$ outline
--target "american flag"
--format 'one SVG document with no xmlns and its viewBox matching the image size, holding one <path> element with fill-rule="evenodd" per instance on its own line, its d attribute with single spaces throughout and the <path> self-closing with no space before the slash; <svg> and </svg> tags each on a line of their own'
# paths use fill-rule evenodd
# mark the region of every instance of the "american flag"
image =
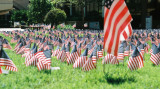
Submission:
<svg viewBox="0 0 160 89">
<path fill-rule="evenodd" d="M 144 48 L 144 44 L 141 44 L 139 47 L 141 51 L 141 52 L 143 56 L 145 52 Z"/>
<path fill-rule="evenodd" d="M 116 55 L 115 57 L 114 55 L 110 62 L 110 64 L 119 64 L 119 60 L 118 62 Z"/>
<path fill-rule="evenodd" d="M 32 51 L 27 54 L 26 53 L 25 62 L 26 66 L 31 65 L 29 64 L 33 63 L 34 58 L 34 54 L 37 53 L 37 45 Z M 32 60 L 31 61 L 31 59 L 32 59 Z"/>
<path fill-rule="evenodd" d="M 109 64 L 113 58 L 114 57 L 113 54 L 107 54 L 103 60 L 102 59 L 102 64 L 105 64 L 103 63 L 108 64 Z"/>
<path fill-rule="evenodd" d="M 19 53 L 18 51 L 17 54 L 23 54 L 29 52 L 31 44 L 30 42 L 29 44 L 20 49 Z"/>
<path fill-rule="evenodd" d="M 146 53 L 150 52 L 148 51 L 150 47 L 146 42 L 145 45 L 145 49 L 144 49 Z"/>
<path fill-rule="evenodd" d="M 149 53 L 152 54 L 154 46 L 157 46 L 153 43 L 152 42 L 152 46 Z"/>
<path fill-rule="evenodd" d="M 130 46 L 129 45 L 125 48 L 124 55 L 125 56 L 129 56 L 130 50 Z"/>
<path fill-rule="evenodd" d="M 61 47 L 57 46 L 56 50 L 52 52 L 52 56 L 57 56 L 58 53 L 59 55 L 60 48 Z"/>
<path fill-rule="evenodd" d="M 76 63 L 74 62 L 78 59 L 79 55 L 77 51 L 76 45 L 75 44 L 70 55 L 67 59 L 67 63 L 70 64 Z"/>
<path fill-rule="evenodd" d="M 70 44 L 68 44 L 66 48 L 66 55 L 68 59 L 70 55 Z"/>
<path fill-rule="evenodd" d="M 130 23 L 132 19 L 132 18 L 126 5 L 124 0 L 106 0 L 105 4 L 106 4 L 105 10 L 104 13 L 105 11 L 104 22 L 104 47 L 105 51 L 108 51 L 106 52 L 111 53 L 115 55 L 116 57 L 118 53 L 118 50 L 120 38 L 121 33 L 124 31 L 125 27 L 127 27 Z"/>
<path fill-rule="evenodd" d="M 16 43 L 20 37 L 18 36 L 20 35 L 15 35 L 17 36 L 13 36 L 15 37 L 11 39 L 11 43 Z"/>
<path fill-rule="evenodd" d="M 83 66 L 86 62 L 87 60 L 88 48 L 86 48 L 83 54 L 77 59 L 73 65 L 73 68 L 78 68 L 83 67 Z"/>
<path fill-rule="evenodd" d="M 131 71 L 136 70 L 139 68 L 142 68 L 144 66 L 143 62 L 143 58 L 141 54 L 137 48 L 136 46 L 135 48 L 132 55 L 129 59 L 128 63 L 128 67 Z"/>
<path fill-rule="evenodd" d="M 77 48 L 77 51 L 80 57 L 81 53 L 81 42 Z"/>
<path fill-rule="evenodd" d="M 0 62 L 0 66 L 6 66 L 6 69 L 12 71 L 17 71 L 18 70 L 14 63 L 12 61 L 8 56 L 4 50 L 2 48 L 1 53 Z"/>
<path fill-rule="evenodd" d="M 3 42 L 3 47 L 5 48 L 12 49 L 12 48 L 8 42 L 8 40 L 4 39 Z"/>
<path fill-rule="evenodd" d="M 47 69 L 48 71 L 51 67 L 51 50 L 44 50 L 46 51 L 41 51 L 36 53 L 35 56 L 38 60 L 37 67 L 39 71 Z"/>
<path fill-rule="evenodd" d="M 67 59 L 65 58 L 67 58 L 65 50 L 66 48 L 65 49 L 65 44 L 64 44 L 59 52 L 57 56 L 57 59 L 60 59 L 62 63 L 63 62 Z"/>
<path fill-rule="evenodd" d="M 132 35 L 132 28 L 130 23 L 128 26 L 127 25 L 125 29 L 120 36 L 120 39 L 121 41 L 126 40 Z"/>
<path fill-rule="evenodd" d="M 20 44 L 15 51 L 16 51 L 17 54 L 23 47 L 24 49 L 24 47 L 23 43 L 20 43 Z"/>
<path fill-rule="evenodd" d="M 93 69 L 96 68 L 96 58 L 97 60 L 96 52 L 97 54 L 96 50 L 96 48 L 92 53 L 91 55 L 84 65 L 83 64 L 82 70 L 84 71 L 88 71 Z"/>
<path fill-rule="evenodd" d="M 120 44 L 119 48 L 118 53 L 117 59 L 120 60 L 124 60 L 124 49 L 123 44 Z"/>
<path fill-rule="evenodd" d="M 153 49 L 153 53 L 152 51 L 150 59 L 155 65 L 159 65 L 160 63 L 160 58 L 159 60 L 160 56 L 160 52 L 158 48 L 156 47 L 158 46 L 154 46 Z"/>
<path fill-rule="evenodd" d="M 100 44 L 97 49 L 97 56 L 98 58 L 102 58 L 103 56 L 102 46 Z"/>
<path fill-rule="evenodd" d="M 14 52 L 15 51 L 16 51 L 21 43 L 22 41 L 22 39 L 20 39 L 15 46 Z"/>
</svg>

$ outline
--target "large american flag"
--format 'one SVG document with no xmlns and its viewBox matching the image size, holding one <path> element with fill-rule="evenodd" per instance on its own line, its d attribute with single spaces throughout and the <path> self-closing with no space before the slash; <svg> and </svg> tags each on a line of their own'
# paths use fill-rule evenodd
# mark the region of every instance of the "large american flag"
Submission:
<svg viewBox="0 0 160 89">
<path fill-rule="evenodd" d="M 12 61 L 8 56 L 4 50 L 1 50 L 0 64 L 0 66 L 6 66 L 6 70 L 7 69 L 11 71 L 17 71 L 18 70 L 14 63 Z"/>
<path fill-rule="evenodd" d="M 114 56 L 117 56 L 118 52 L 118 49 L 120 41 L 120 36 L 121 34 L 124 30 L 130 23 L 132 19 L 132 18 L 126 5 L 124 0 L 106 0 L 105 3 L 106 4 L 105 8 L 104 25 L 104 47 L 105 51 L 108 51 L 106 52 L 114 54 Z"/>
</svg>

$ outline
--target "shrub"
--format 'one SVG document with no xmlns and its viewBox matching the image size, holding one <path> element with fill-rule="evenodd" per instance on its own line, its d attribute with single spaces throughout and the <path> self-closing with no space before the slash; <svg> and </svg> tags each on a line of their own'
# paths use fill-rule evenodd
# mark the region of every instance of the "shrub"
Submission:
<svg viewBox="0 0 160 89">
<path fill-rule="evenodd" d="M 55 27 L 60 23 L 64 22 L 65 21 L 67 17 L 65 12 L 63 10 L 55 8 L 54 8 L 50 10 L 46 15 L 44 19 L 44 20 L 46 24 L 50 24 L 51 22 L 51 26 L 52 28 L 54 24 L 55 26 Z"/>
</svg>

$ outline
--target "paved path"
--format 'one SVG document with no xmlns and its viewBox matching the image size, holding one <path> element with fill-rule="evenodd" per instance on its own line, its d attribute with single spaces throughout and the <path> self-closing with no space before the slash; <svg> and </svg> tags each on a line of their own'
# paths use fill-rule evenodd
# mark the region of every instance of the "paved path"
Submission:
<svg viewBox="0 0 160 89">
<path fill-rule="evenodd" d="M 24 31 L 24 29 L 18 28 L 0 28 L 0 31 L 8 31 L 19 30 Z"/>
</svg>

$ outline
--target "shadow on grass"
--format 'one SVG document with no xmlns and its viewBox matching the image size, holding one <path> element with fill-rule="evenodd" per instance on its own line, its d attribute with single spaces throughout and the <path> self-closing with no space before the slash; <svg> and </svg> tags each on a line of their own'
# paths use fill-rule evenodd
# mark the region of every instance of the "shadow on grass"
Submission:
<svg viewBox="0 0 160 89">
<path fill-rule="evenodd" d="M 158 65 L 152 64 L 153 67 L 156 67 Z"/>
<path fill-rule="evenodd" d="M 136 82 L 135 77 L 133 76 L 121 75 L 117 74 L 119 75 L 108 73 L 107 72 L 104 76 L 104 79 L 99 79 L 100 82 L 106 82 L 110 84 L 114 84 L 117 85 L 127 82 Z"/>
</svg>

